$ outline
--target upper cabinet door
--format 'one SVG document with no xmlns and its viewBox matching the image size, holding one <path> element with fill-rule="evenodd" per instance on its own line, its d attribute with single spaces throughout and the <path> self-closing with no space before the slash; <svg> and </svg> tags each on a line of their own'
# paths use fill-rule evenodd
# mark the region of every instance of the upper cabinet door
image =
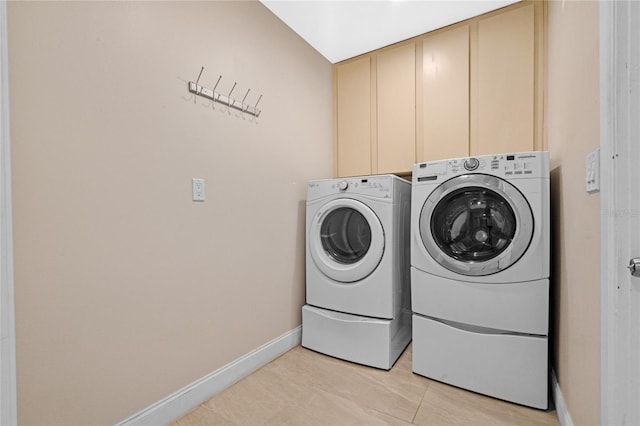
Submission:
<svg viewBox="0 0 640 426">
<path fill-rule="evenodd" d="M 471 155 L 476 155 L 520 151 L 530 151 L 534 149 L 534 97 L 534 67 L 535 61 L 534 4 L 525 6 L 478 21 L 477 86 L 472 93 L 472 127 L 470 151 Z"/>
<path fill-rule="evenodd" d="M 336 91 L 335 97 L 336 101 L 336 124 L 337 140 L 335 146 L 336 176 L 370 175 L 372 170 L 371 145 L 371 68 L 370 57 L 366 56 L 356 60 L 336 65 L 335 69 Z"/>
<path fill-rule="evenodd" d="M 426 37 L 422 41 L 421 69 L 422 85 L 420 93 L 422 105 L 418 126 L 419 136 L 417 149 L 419 162 L 467 156 L 469 152 L 469 26 L 462 26 Z"/>
<path fill-rule="evenodd" d="M 376 71 L 377 137 L 373 140 L 378 142 L 373 151 L 375 157 L 374 162 L 377 166 L 376 173 L 409 173 L 416 160 L 415 150 L 416 142 L 415 116 L 416 112 L 415 56 L 415 42 L 384 50 L 376 56 Z"/>
</svg>

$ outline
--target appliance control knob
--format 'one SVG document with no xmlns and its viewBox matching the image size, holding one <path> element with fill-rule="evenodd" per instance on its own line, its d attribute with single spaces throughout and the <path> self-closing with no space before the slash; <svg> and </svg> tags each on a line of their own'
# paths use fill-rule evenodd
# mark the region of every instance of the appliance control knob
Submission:
<svg viewBox="0 0 640 426">
<path fill-rule="evenodd" d="M 471 171 L 476 170 L 479 166 L 479 160 L 476 158 L 470 158 L 464 161 L 464 168 L 467 170 Z"/>
<path fill-rule="evenodd" d="M 348 182 L 343 180 L 338 183 L 338 188 L 343 191 L 347 189 L 348 185 L 349 185 Z"/>
</svg>

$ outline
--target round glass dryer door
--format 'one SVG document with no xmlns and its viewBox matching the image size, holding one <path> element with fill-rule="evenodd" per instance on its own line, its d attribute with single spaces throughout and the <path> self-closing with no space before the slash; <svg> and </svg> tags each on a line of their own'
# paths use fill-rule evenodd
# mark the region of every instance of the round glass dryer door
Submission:
<svg viewBox="0 0 640 426">
<path fill-rule="evenodd" d="M 308 238 L 311 257 L 318 268 L 327 276 L 336 281 L 346 283 L 356 282 L 370 275 L 379 264 L 384 252 L 384 231 L 378 218 L 372 210 L 361 202 L 351 199 L 339 199 L 330 202 L 321 207 L 315 215 L 310 226 Z"/>
<path fill-rule="evenodd" d="M 533 233 L 533 218 L 531 209 L 525 198 L 513 185 L 499 178 L 487 175 L 475 174 L 459 176 L 445 182 L 432 193 L 424 204 L 420 218 L 420 234 L 425 248 L 436 261 L 449 270 L 464 275 L 475 276 L 488 275 L 504 270 L 518 261 L 529 246 Z"/>
</svg>

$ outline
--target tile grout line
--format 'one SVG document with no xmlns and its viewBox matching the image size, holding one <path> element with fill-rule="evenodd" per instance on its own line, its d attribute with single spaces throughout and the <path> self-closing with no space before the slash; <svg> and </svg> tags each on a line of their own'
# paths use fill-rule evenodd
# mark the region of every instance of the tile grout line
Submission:
<svg viewBox="0 0 640 426">
<path fill-rule="evenodd" d="M 429 382 L 426 387 L 425 390 L 419 404 L 418 405 L 411 421 L 412 424 L 415 424 L 415 419 L 423 402 L 427 392 L 429 390 L 430 384 Z"/>
</svg>

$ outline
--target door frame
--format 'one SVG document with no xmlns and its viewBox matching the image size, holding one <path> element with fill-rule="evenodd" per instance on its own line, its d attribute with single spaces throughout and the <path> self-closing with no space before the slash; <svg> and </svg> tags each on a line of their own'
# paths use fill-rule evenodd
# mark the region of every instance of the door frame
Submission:
<svg viewBox="0 0 640 426">
<path fill-rule="evenodd" d="M 13 260 L 11 173 L 10 138 L 10 120 L 8 48 L 7 7 L 7 1 L 0 1 L 0 250 L 1 254 L 0 267 L 0 328 L 2 332 L 0 343 L 0 425 L 17 425 L 17 397 L 16 374 L 15 335 Z"/>
<path fill-rule="evenodd" d="M 620 1 L 599 1 L 600 75 L 600 166 L 601 192 L 600 196 L 601 232 L 601 273 L 600 277 L 601 297 L 601 373 L 600 379 L 601 424 L 620 424 L 626 418 L 638 388 L 631 389 L 627 379 L 628 346 L 626 336 L 638 332 L 638 325 L 629 322 L 628 309 L 620 304 L 618 286 L 628 273 L 621 265 L 621 257 L 628 252 L 619 249 L 629 247 L 629 235 L 619 230 L 629 226 L 630 220 L 637 220 L 640 212 L 631 210 L 625 201 L 629 196 L 630 173 L 640 174 L 636 168 L 628 166 L 633 159 L 640 162 L 640 158 L 627 158 L 635 151 L 630 149 L 634 142 L 623 133 L 631 121 L 629 117 L 634 105 L 638 109 L 639 97 L 629 97 L 629 73 L 627 66 L 632 57 L 630 47 L 632 38 L 627 29 L 640 24 L 640 13 L 630 14 L 628 10 L 633 0 Z M 627 21 L 618 22 L 620 16 L 626 17 Z"/>
</svg>

